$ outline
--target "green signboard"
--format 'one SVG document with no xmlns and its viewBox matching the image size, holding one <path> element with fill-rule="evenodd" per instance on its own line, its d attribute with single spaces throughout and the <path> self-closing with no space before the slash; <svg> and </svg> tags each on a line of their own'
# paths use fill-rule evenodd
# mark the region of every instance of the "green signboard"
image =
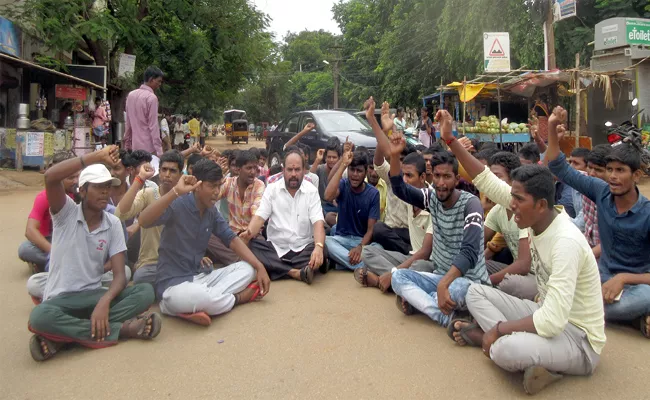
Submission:
<svg viewBox="0 0 650 400">
<path fill-rule="evenodd" d="M 627 43 L 630 44 L 645 45 L 650 46 L 650 21 L 646 20 L 628 18 L 626 21 L 626 35 Z"/>
</svg>

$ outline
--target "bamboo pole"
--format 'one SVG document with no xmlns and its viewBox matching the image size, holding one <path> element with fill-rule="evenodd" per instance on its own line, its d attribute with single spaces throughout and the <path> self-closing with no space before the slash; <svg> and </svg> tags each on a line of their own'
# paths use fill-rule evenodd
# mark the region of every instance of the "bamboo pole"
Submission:
<svg viewBox="0 0 650 400">
<path fill-rule="evenodd" d="M 463 95 L 461 99 L 463 105 L 462 114 L 461 119 L 460 117 L 461 122 L 461 126 L 463 135 L 465 135 L 465 130 L 464 121 L 466 113 L 466 101 L 462 101 L 464 100 L 462 99 L 466 100 L 467 95 L 466 94 L 466 76 L 464 76 L 463 83 Z"/>
<path fill-rule="evenodd" d="M 581 147 L 579 145 L 581 122 L 581 90 L 579 78 L 580 78 L 580 74 L 578 69 L 580 64 L 580 53 L 575 53 L 575 62 L 576 66 L 575 79 L 576 105 L 575 139 L 575 148 Z"/>
</svg>

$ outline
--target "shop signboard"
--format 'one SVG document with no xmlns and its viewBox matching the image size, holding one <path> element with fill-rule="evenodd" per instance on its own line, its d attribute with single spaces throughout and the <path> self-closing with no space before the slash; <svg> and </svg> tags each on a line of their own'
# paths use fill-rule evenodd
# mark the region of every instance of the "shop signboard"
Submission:
<svg viewBox="0 0 650 400">
<path fill-rule="evenodd" d="M 554 23 L 564 19 L 576 16 L 577 15 L 576 8 L 576 0 L 555 0 L 553 3 L 553 9 Z"/>
<path fill-rule="evenodd" d="M 121 77 L 127 77 L 132 75 L 135 71 L 136 56 L 134 55 L 123 53 L 120 57 L 119 63 L 118 76 Z"/>
<path fill-rule="evenodd" d="M 643 45 L 650 46 L 650 20 L 645 19 L 626 18 L 626 35 L 627 43 L 631 45 Z"/>
<path fill-rule="evenodd" d="M 510 72 L 510 51 L 509 32 L 499 32 L 497 33 L 484 33 L 484 68 L 485 72 Z"/>
<path fill-rule="evenodd" d="M 56 85 L 55 90 L 55 94 L 56 98 L 71 99 L 85 101 L 87 97 L 87 92 L 86 88 L 70 86 L 71 85 Z"/>
<path fill-rule="evenodd" d="M 20 29 L 11 22 L 5 18 L 0 17 L 0 52 L 16 57 L 21 57 L 21 42 Z"/>
<path fill-rule="evenodd" d="M 29 157 L 32 156 L 44 156 L 44 132 L 25 132 L 26 139 L 25 156 Z"/>
</svg>

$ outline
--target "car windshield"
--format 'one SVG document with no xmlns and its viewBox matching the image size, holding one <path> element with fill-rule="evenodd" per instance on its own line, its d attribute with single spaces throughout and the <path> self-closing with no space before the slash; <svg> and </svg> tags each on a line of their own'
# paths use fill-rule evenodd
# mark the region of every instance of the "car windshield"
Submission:
<svg viewBox="0 0 650 400">
<path fill-rule="evenodd" d="M 345 112 L 332 112 L 330 113 L 320 113 L 314 115 L 318 126 L 324 130 L 333 132 L 338 131 L 362 131 L 371 129 L 369 125 L 364 121 L 356 116 Z"/>
</svg>

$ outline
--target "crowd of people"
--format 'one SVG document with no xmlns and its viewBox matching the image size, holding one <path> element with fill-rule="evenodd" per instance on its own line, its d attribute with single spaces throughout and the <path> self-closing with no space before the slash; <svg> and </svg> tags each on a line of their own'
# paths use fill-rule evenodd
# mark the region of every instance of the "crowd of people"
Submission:
<svg viewBox="0 0 650 400">
<path fill-rule="evenodd" d="M 102 348 L 127 338 L 150 340 L 159 335 L 163 318 L 148 308 L 157 301 L 162 314 L 209 326 L 213 317 L 268 295 L 272 281 L 285 278 L 312 284 L 315 275 L 332 269 L 349 270 L 360 285 L 395 293 L 397 308 L 406 315 L 422 313 L 446 329 L 449 336 L 458 346 L 477 346 L 498 366 L 508 371 L 524 371 L 524 390 L 532 395 L 565 375 L 592 375 L 606 341 L 605 320 L 633 325 L 650 338 L 650 203 L 635 187 L 641 176 L 640 154 L 629 144 L 596 146 L 593 150 L 575 149 L 568 160 L 559 148 L 567 111 L 555 107 L 548 119 L 548 141 L 538 138 L 515 154 L 499 150 L 497 146 L 453 137 L 451 116 L 444 109 L 436 114 L 442 140 L 417 149 L 408 144 L 383 103 L 381 125 L 374 117 L 375 103 L 371 97 L 364 107 L 378 143 L 374 153 L 353 143 L 331 140 L 309 165 L 309 149 L 295 144 L 314 127 L 309 125 L 284 147 L 283 163 L 267 169 L 264 149 L 220 152 L 197 142 L 184 151 L 168 150 L 161 155 L 158 167 L 153 166 L 151 151 L 127 151 L 111 146 L 77 158 L 59 154 L 45 174 L 45 190 L 36 197 L 18 256 L 39 271 L 28 279 L 28 292 L 36 305 L 29 318 L 30 350 L 35 361 L 52 358 L 67 342 Z"/>
</svg>

